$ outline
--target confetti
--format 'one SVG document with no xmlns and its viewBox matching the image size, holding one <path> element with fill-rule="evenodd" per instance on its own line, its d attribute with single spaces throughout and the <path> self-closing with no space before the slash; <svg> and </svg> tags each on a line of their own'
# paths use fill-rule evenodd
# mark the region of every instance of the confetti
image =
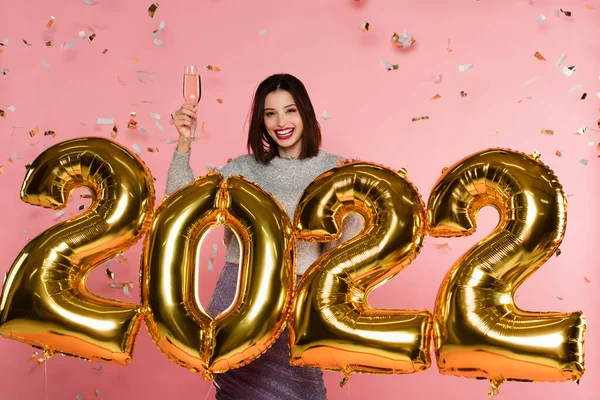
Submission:
<svg viewBox="0 0 600 400">
<path fill-rule="evenodd" d="M 29 132 L 29 136 L 32 137 L 33 137 L 39 132 L 39 128 L 36 126 L 34 129 Z"/>
<path fill-rule="evenodd" d="M 436 249 L 441 250 L 446 248 L 451 249 L 450 244 L 447 242 L 443 242 L 445 243 L 437 244 L 436 245 Z"/>
<path fill-rule="evenodd" d="M 108 50 L 109 49 L 104 49 L 102 52 L 102 54 L 106 54 Z"/>
<path fill-rule="evenodd" d="M 259 29 L 258 35 L 261 36 L 265 36 L 266 34 L 266 30 L 262 29 L 260 31 Z"/>
<path fill-rule="evenodd" d="M 406 31 L 405 30 L 401 36 L 394 32 L 392 36 L 392 43 L 393 43 L 398 47 L 404 48 L 406 47 L 410 47 L 415 43 L 415 39 L 411 35 L 409 38 L 408 32 Z"/>
<path fill-rule="evenodd" d="M 562 301 L 564 298 L 565 297 L 560 297 L 556 295 L 554 295 L 555 298 Z"/>
<path fill-rule="evenodd" d="M 538 78 L 539 77 L 535 76 L 533 77 L 526 82 L 522 84 L 523 87 L 528 85 L 538 79 Z"/>
<path fill-rule="evenodd" d="M 108 277 L 114 280 L 115 278 L 115 274 L 108 268 L 106 268 L 105 272 Z"/>
<path fill-rule="evenodd" d="M 570 77 L 571 77 L 574 72 L 575 72 L 576 68 L 575 66 L 572 66 L 568 67 L 563 67 L 562 71 L 565 76 Z"/>
<path fill-rule="evenodd" d="M 140 132 L 145 133 L 146 133 L 147 130 L 145 129 L 147 128 L 141 127 L 140 128 Z"/>
<path fill-rule="evenodd" d="M 332 117 L 328 115 L 327 111 L 325 109 L 322 114 L 323 119 L 326 120 L 332 119 Z"/>
<path fill-rule="evenodd" d="M 536 20 L 537 23 L 540 24 L 547 18 L 544 15 L 540 15 Z"/>
<path fill-rule="evenodd" d="M 24 39 L 22 39 L 23 43 L 27 45 L 27 46 L 31 46 L 33 45 L 29 43 Z"/>
<path fill-rule="evenodd" d="M 84 397 L 79 394 L 78 394 L 76 398 L 76 400 L 85 400 Z"/>
<path fill-rule="evenodd" d="M 80 195 L 80 199 L 91 199 L 93 198 L 91 194 L 82 194 L 84 195 Z"/>
<path fill-rule="evenodd" d="M 88 398 L 95 397 L 99 397 L 102 392 L 98 389 L 94 389 L 94 390 L 90 395 Z"/>
<path fill-rule="evenodd" d="M 441 83 L 443 76 L 442 78 L 442 74 L 438 74 L 437 78 L 433 81 L 433 82 L 437 84 Z"/>
<path fill-rule="evenodd" d="M 33 360 L 39 356 L 39 353 L 34 351 L 29 357 L 26 362 L 29 362 Z"/>
<path fill-rule="evenodd" d="M 48 47 L 52 47 L 53 44 L 52 41 L 48 41 L 44 43 L 46 44 L 45 45 Z"/>
<path fill-rule="evenodd" d="M 548 60 L 544 58 L 542 54 L 537 51 L 534 53 L 534 57 L 535 57 L 539 60 L 543 61 L 547 61 Z"/>
<path fill-rule="evenodd" d="M 147 150 L 152 153 L 159 152 L 159 148 L 158 147 L 152 148 L 148 147 Z"/>
<path fill-rule="evenodd" d="M 132 146 L 134 151 L 138 154 L 140 154 L 142 150 L 141 151 L 141 147 L 136 144 L 133 144 Z"/>
<path fill-rule="evenodd" d="M 430 100 L 435 100 L 441 98 L 441 95 L 436 93 L 432 99 Z"/>
<path fill-rule="evenodd" d="M 213 244 L 212 247 L 212 253 L 213 257 L 216 257 L 218 252 L 218 246 L 217 244 Z"/>
<path fill-rule="evenodd" d="M 460 94 L 462 98 L 467 97 L 467 93 L 464 91 L 462 90 L 461 89 Z"/>
<path fill-rule="evenodd" d="M 421 116 L 419 117 L 414 117 L 412 118 L 412 122 L 418 121 L 421 120 L 428 120 L 429 118 L 429 116 Z"/>
<path fill-rule="evenodd" d="M 138 58 L 134 57 L 133 59 L 132 57 L 132 63 L 134 63 L 134 64 L 138 63 Z"/>
<path fill-rule="evenodd" d="M 208 257 L 208 270 L 209 272 L 213 272 L 214 260 L 211 256 L 209 259 Z"/>
<path fill-rule="evenodd" d="M 5 46 L 7 46 L 9 41 L 8 39 L 4 39 L 1 43 L 0 41 L 0 45 Z"/>
<path fill-rule="evenodd" d="M 591 281 L 585 276 L 584 275 L 584 279 L 586 283 L 590 283 Z"/>
<path fill-rule="evenodd" d="M 600 92 L 596 92 L 597 97 L 600 98 Z M 599 126 L 600 128 L 600 125 Z"/>
<path fill-rule="evenodd" d="M 528 96 L 524 98 L 519 100 L 518 103 L 520 103 L 525 100 L 530 100 L 533 98 L 530 96 Z"/>
<path fill-rule="evenodd" d="M 130 129 L 134 130 L 137 129 L 137 121 L 135 121 L 136 113 L 134 112 L 130 112 L 130 118 L 128 123 L 127 128 Z"/>
<path fill-rule="evenodd" d="M 111 288 L 117 289 L 121 289 L 126 286 L 133 287 L 133 281 L 121 281 L 119 282 L 111 282 L 111 283 L 107 285 Z"/>
<path fill-rule="evenodd" d="M 559 67 L 564 61 L 567 57 L 567 54 L 565 53 L 563 53 L 557 60 L 555 64 L 555 67 Z"/>
<path fill-rule="evenodd" d="M 360 28 L 363 32 L 367 32 L 369 30 L 370 24 L 367 22 L 363 23 L 360 27 Z"/>
<path fill-rule="evenodd" d="M 587 93 L 583 93 L 580 99 L 581 100 L 585 100 L 586 96 L 587 98 Z"/>
<path fill-rule="evenodd" d="M 55 17 L 53 16 L 51 16 L 46 25 L 46 28 L 50 28 L 53 24 L 55 20 Z"/>
<path fill-rule="evenodd" d="M 563 151 L 561 150 L 556 150 L 555 154 L 557 155 L 555 156 L 562 157 L 563 155 Z"/>
<path fill-rule="evenodd" d="M 91 43 L 96 36 L 96 34 L 94 33 L 87 38 L 89 43 Z"/>
<path fill-rule="evenodd" d="M 5 111 L 0 109 L 0 117 L 5 118 Z"/>
<path fill-rule="evenodd" d="M 452 52 L 454 50 L 450 48 L 450 39 L 448 39 L 447 47 L 446 51 L 448 52 Z"/>
<path fill-rule="evenodd" d="M 83 31 L 81 31 L 78 33 L 81 39 L 87 39 L 87 34 Z"/>
<path fill-rule="evenodd" d="M 219 98 L 216 99 L 216 100 L 219 104 L 223 104 L 223 100 Z"/>
<path fill-rule="evenodd" d="M 157 113 L 153 112 L 150 115 L 151 118 L 158 120 L 161 118 L 161 115 Z"/>
<path fill-rule="evenodd" d="M 85 206 L 83 205 L 79 205 L 78 210 L 79 211 L 81 211 L 85 209 Z"/>
<path fill-rule="evenodd" d="M 554 135 L 554 130 L 548 129 L 542 129 L 541 132 L 543 134 L 549 135 L 550 136 Z"/>
<path fill-rule="evenodd" d="M 220 72 L 221 70 L 221 69 L 215 66 L 209 65 L 207 65 L 205 66 L 206 70 L 217 72 Z"/>
<path fill-rule="evenodd" d="M 395 70 L 396 70 L 400 67 L 399 66 L 398 64 L 392 64 L 387 61 L 382 59 L 379 64 L 387 68 L 388 71 Z"/>
<path fill-rule="evenodd" d="M 154 44 L 160 46 L 164 45 L 164 41 L 157 38 L 156 37 L 153 41 Z"/>
<path fill-rule="evenodd" d="M 458 67 L 458 69 L 460 72 L 464 72 L 469 70 L 473 68 L 474 65 L 472 64 L 463 64 Z"/>
<path fill-rule="evenodd" d="M 117 125 L 113 125 L 112 129 L 111 130 L 111 136 L 114 137 L 117 135 L 118 131 L 118 129 Z"/>
<path fill-rule="evenodd" d="M 593 140 L 589 140 L 588 142 L 588 146 L 592 147 L 595 144 Z"/>
<path fill-rule="evenodd" d="M 90 0 L 83 0 L 84 3 L 90 5 L 96 5 L 97 3 L 96 1 Z"/>
<path fill-rule="evenodd" d="M 159 5 L 157 2 L 154 2 L 148 9 L 148 15 L 152 18 L 154 18 L 155 13 Z"/>
<path fill-rule="evenodd" d="M 123 292 L 127 297 L 131 297 L 131 295 L 129 291 L 129 286 L 123 286 L 123 289 L 122 287 Z"/>
<path fill-rule="evenodd" d="M 576 84 L 569 90 L 569 94 L 570 93 L 584 86 L 583 84 L 579 83 L 577 84 Z"/>
<path fill-rule="evenodd" d="M 13 105 L 9 105 L 7 108 L 9 111 L 14 112 L 16 111 L 16 107 Z"/>
<path fill-rule="evenodd" d="M 55 137 L 56 135 L 55 131 L 49 130 L 44 132 L 44 136 L 50 136 Z"/>
<path fill-rule="evenodd" d="M 57 220 L 58 219 L 65 214 L 65 211 L 63 210 L 61 210 L 57 212 L 54 215 L 54 220 Z"/>
<path fill-rule="evenodd" d="M 46 68 L 48 69 L 46 70 L 50 70 L 50 66 L 49 65 L 45 60 L 41 60 L 42 65 Z"/>
<path fill-rule="evenodd" d="M 561 8 L 560 11 L 560 12 L 564 13 L 565 16 L 569 17 L 573 14 L 569 11 L 566 11 Z"/>
<path fill-rule="evenodd" d="M 589 161 L 586 159 L 581 159 L 580 158 L 579 163 L 585 166 L 587 166 Z"/>
<path fill-rule="evenodd" d="M 4 68 L 3 67 L 0 71 L 1 74 L 4 75 L 8 75 L 9 71 L 8 69 Z"/>
<path fill-rule="evenodd" d="M 165 23 L 164 21 L 161 21 L 158 28 L 152 32 L 153 37 L 157 36 L 160 32 L 164 33 Z"/>
<path fill-rule="evenodd" d="M 160 132 L 164 133 L 165 131 L 164 126 L 163 128 L 161 124 L 160 124 L 158 120 L 155 120 L 155 124 L 160 131 Z"/>
<path fill-rule="evenodd" d="M 595 7 L 591 4 L 586 4 L 585 7 L 590 10 L 593 10 L 594 8 Z"/>
<path fill-rule="evenodd" d="M 101 125 L 105 125 L 114 124 L 114 118 L 97 118 L 96 124 Z"/>
<path fill-rule="evenodd" d="M 582 126 L 575 134 L 579 135 L 583 135 L 587 129 L 587 127 L 586 126 Z"/>
<path fill-rule="evenodd" d="M 97 371 L 101 371 L 103 369 L 103 365 L 101 362 L 98 367 L 89 368 Z"/>
<path fill-rule="evenodd" d="M 74 39 L 69 42 L 65 44 L 64 43 L 61 45 L 61 49 L 64 50 L 69 49 L 71 47 L 76 43 L 76 39 Z"/>
</svg>

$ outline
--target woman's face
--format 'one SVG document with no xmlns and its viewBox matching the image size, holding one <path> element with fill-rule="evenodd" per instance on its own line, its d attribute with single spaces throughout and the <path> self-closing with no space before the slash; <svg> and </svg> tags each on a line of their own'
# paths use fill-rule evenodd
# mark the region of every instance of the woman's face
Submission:
<svg viewBox="0 0 600 400">
<path fill-rule="evenodd" d="M 303 123 L 297 107 L 291 94 L 284 90 L 278 90 L 268 94 L 265 99 L 264 122 L 268 135 L 277 143 L 279 150 L 279 154 L 283 156 L 292 156 L 297 157 L 301 154 L 302 145 Z"/>
</svg>

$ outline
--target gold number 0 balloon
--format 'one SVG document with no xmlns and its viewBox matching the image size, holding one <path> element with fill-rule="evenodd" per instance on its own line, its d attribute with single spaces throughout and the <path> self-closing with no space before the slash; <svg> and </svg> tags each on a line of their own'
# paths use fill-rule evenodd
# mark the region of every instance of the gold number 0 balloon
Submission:
<svg viewBox="0 0 600 400">
<path fill-rule="evenodd" d="M 21 199 L 30 204 L 56 209 L 64 208 L 74 188 L 88 187 L 94 199 L 90 208 L 81 215 L 51 227 L 29 242 L 17 257 L 8 274 L 0 302 L 0 335 L 44 349 L 47 356 L 57 352 L 93 360 L 124 364 L 131 359 L 134 340 L 141 322 L 140 308 L 137 304 L 125 303 L 96 296 L 89 292 L 85 285 L 86 276 L 93 268 L 133 245 L 148 227 L 154 203 L 154 189 L 151 174 L 140 159 L 116 143 L 102 138 L 83 138 L 63 142 L 46 149 L 29 167 L 21 191 Z"/>
<path fill-rule="evenodd" d="M 566 201 L 561 186 L 552 171 L 540 162 L 520 153 L 508 150 L 488 150 L 466 157 L 444 172 L 432 190 L 428 207 L 429 233 L 434 236 L 462 236 L 474 233 L 477 210 L 486 205 L 492 205 L 501 213 L 500 222 L 493 233 L 481 241 L 458 260 L 449 272 L 438 293 L 434 315 L 435 350 L 440 373 L 491 380 L 493 397 L 503 380 L 535 381 L 555 381 L 578 380 L 584 371 L 584 354 L 583 345 L 586 323 L 582 313 L 533 312 L 523 311 L 515 305 L 513 296 L 517 288 L 553 254 L 562 240 L 566 224 Z"/>
<path fill-rule="evenodd" d="M 194 371 L 201 372 L 206 379 L 212 379 L 214 374 L 245 365 L 258 357 L 269 348 L 282 331 L 291 305 L 293 284 L 295 283 L 294 246 L 291 224 L 284 211 L 269 194 L 240 177 L 231 176 L 225 183 L 221 175 L 208 174 L 170 195 L 159 207 L 145 243 L 143 261 L 143 302 L 148 311 L 146 321 L 151 335 L 158 346 L 171 360 Z M 242 245 L 240 272 L 237 295 L 232 306 L 213 320 L 200 305 L 197 293 L 198 274 L 196 268 L 196 255 L 203 236 L 213 227 L 222 223 L 232 228 Z"/>
<path fill-rule="evenodd" d="M 308 366 L 341 371 L 348 377 L 352 372 L 385 373 L 410 373 L 424 370 L 430 366 L 429 347 L 430 343 L 431 315 L 429 311 L 395 310 L 372 309 L 366 299 L 371 290 L 391 279 L 416 258 L 423 244 L 425 209 L 422 200 L 415 187 L 402 176 L 389 169 L 369 163 L 356 163 L 333 169 L 321 175 L 306 188 L 296 209 L 295 220 L 298 239 L 325 241 L 339 238 L 342 219 L 349 212 L 357 212 L 363 216 L 365 223 L 360 234 L 319 258 L 303 276 L 296 294 L 290 330 L 292 365 Z"/>
</svg>

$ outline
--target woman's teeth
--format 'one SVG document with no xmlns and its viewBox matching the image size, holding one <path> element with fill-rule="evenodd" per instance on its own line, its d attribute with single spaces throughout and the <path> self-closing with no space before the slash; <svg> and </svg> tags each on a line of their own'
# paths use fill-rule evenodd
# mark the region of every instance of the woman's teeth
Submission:
<svg viewBox="0 0 600 400">
<path fill-rule="evenodd" d="M 285 130 L 279 131 L 275 131 L 276 135 L 280 138 L 284 139 L 289 137 L 293 134 L 294 128 L 290 128 Z"/>
</svg>

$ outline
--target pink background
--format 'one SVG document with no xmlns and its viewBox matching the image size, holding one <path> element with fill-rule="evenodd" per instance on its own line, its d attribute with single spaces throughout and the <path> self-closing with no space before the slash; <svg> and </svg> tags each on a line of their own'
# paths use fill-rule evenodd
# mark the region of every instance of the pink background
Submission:
<svg viewBox="0 0 600 400">
<path fill-rule="evenodd" d="M 323 127 L 325 151 L 406 169 L 425 199 L 443 167 L 477 151 L 492 147 L 506 147 L 526 152 L 541 151 L 544 161 L 557 173 L 569 197 L 568 226 L 560 257 L 554 257 L 519 289 L 517 302 L 523 309 L 567 311 L 582 309 L 587 314 L 586 371 L 580 383 L 505 383 L 500 398 L 593 399 L 600 393 L 599 301 L 600 171 L 598 120 L 600 116 L 600 3 L 596 0 L 574 1 L 441 1 L 307 0 L 299 1 L 185 0 L 161 1 L 153 20 L 146 13 L 151 0 L 104 0 L 91 7 L 81 1 L 2 1 L 0 16 L 0 40 L 9 39 L 0 56 L 0 67 L 9 71 L 0 77 L 0 108 L 7 114 L 0 122 L 0 183 L 3 250 L 0 255 L 0 276 L 4 275 L 28 239 L 55 224 L 55 211 L 30 207 L 18 199 L 26 165 L 48 146 L 71 138 L 91 136 L 110 137 L 112 125 L 96 125 L 97 118 L 114 118 L 119 130 L 115 140 L 131 149 L 138 146 L 156 178 L 157 191 L 161 199 L 173 145 L 166 142 L 178 136 L 168 117 L 182 102 L 182 70 L 184 64 L 215 65 L 222 71 L 204 71 L 200 119 L 206 122 L 204 140 L 194 144 L 192 160 L 196 174 L 204 174 L 206 164 L 221 165 L 230 157 L 244 153 L 249 105 L 256 84 L 274 72 L 290 72 L 306 84 Z M 138 336 L 133 361 L 125 367 L 87 362 L 57 355 L 41 366 L 27 361 L 34 349 L 15 341 L 0 339 L 0 385 L 3 399 L 86 399 L 97 388 L 102 399 L 204 398 L 211 385 L 168 360 L 153 344 L 144 327 Z M 494 227 L 498 215 L 488 208 L 482 212 L 477 236 L 452 240 L 428 238 L 421 255 L 405 272 L 373 293 L 370 300 L 375 307 L 432 309 L 440 282 L 455 260 Z M 439 375 L 435 364 L 424 373 L 407 376 L 355 375 L 344 389 L 337 386 L 342 374 L 326 372 L 329 399 L 400 398 L 486 399 L 488 382 Z M 103 296 L 138 301 L 137 276 L 140 244 L 109 264 L 118 279 L 136 281 L 131 298 L 109 287 L 104 265 L 92 272 L 89 287 Z M 220 242 L 220 231 L 210 234 L 201 262 L 201 300 L 206 305 L 222 265 L 224 248 L 220 245 L 213 273 L 206 268 L 212 244 Z M 392 33 L 406 30 L 418 40 L 412 49 L 399 49 L 390 42 Z M 128 115 L 133 110 L 145 132 L 127 130 Z M 61 221 L 77 212 L 82 191 L 78 190 Z M 164 44 L 153 44 L 152 32 L 165 20 L 165 31 L 157 36 Z M 91 43 L 77 36 L 82 29 L 89 35 L 91 26 L 97 35 Z M 563 75 L 562 66 L 577 66 L 571 78 Z M 398 70 L 388 72 L 380 60 L 400 65 Z M 159 130 L 150 114 L 158 113 L 165 132 Z M 560 8 L 573 12 L 571 17 L 553 15 Z M 568 56 L 560 68 L 553 65 L 563 52 Z M 459 73 L 458 65 L 473 63 L 473 69 Z M 50 30 L 44 27 L 51 15 L 57 18 Z M 430 120 L 412 122 L 410 118 L 428 115 Z M 368 33 L 358 29 L 365 21 L 371 24 Z M 72 48 L 61 49 L 61 44 L 76 39 Z M 53 37 L 53 47 L 45 47 L 46 35 Z M 574 133 L 584 125 L 590 127 L 582 136 Z M 542 129 L 554 129 L 554 136 L 540 134 Z M 37 126 L 41 132 L 32 138 L 28 133 Z M 56 137 L 42 135 L 47 129 L 56 131 Z M 549 61 L 535 59 L 537 50 Z M 535 21 L 542 13 L 547 19 L 540 24 Z M 159 152 L 149 153 L 147 148 L 159 147 Z M 321 117 L 325 109 L 331 120 Z"/>
</svg>

